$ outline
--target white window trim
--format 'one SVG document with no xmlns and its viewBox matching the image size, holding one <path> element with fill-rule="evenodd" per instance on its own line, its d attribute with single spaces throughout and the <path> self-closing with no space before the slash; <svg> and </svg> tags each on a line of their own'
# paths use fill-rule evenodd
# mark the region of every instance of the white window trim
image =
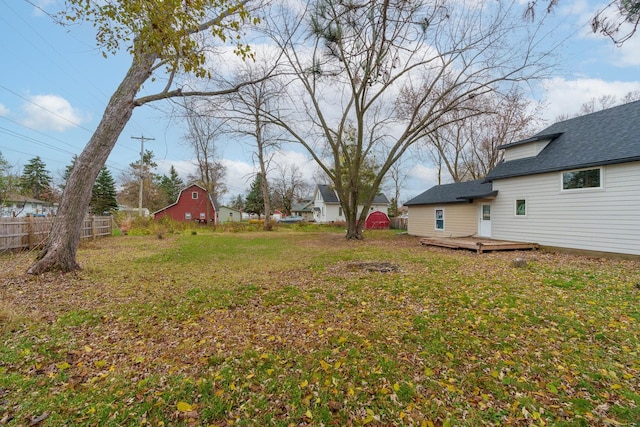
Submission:
<svg viewBox="0 0 640 427">
<path fill-rule="evenodd" d="M 600 191 L 604 189 L 604 167 L 591 167 L 589 168 L 575 169 L 571 170 L 567 170 L 560 172 L 560 188 L 561 192 L 569 193 L 573 192 L 594 191 Z M 592 170 L 596 170 L 596 169 L 600 171 L 600 187 L 590 187 L 578 188 L 564 189 L 564 174 L 567 173 L 585 171 Z"/>
<path fill-rule="evenodd" d="M 519 198 L 514 200 L 514 216 L 517 218 L 524 218 L 528 216 L 528 202 L 526 198 Z M 520 215 L 517 213 L 517 209 L 518 201 L 524 201 L 525 207 L 525 211 L 524 215 Z"/>
<path fill-rule="evenodd" d="M 446 226 L 445 213 L 445 209 L 443 208 L 434 208 L 434 230 L 437 231 L 445 231 Z M 441 210 L 442 212 L 442 228 L 437 228 L 437 220 L 438 222 L 437 215 L 437 211 L 438 211 Z"/>
<path fill-rule="evenodd" d="M 198 192 L 194 191 L 193 193 L 192 191 L 192 199 L 194 200 L 198 199 Z"/>
</svg>

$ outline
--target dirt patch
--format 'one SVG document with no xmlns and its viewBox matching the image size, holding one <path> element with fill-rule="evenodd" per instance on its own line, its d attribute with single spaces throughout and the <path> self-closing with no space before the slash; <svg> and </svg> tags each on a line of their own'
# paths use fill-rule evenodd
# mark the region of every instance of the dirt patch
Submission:
<svg viewBox="0 0 640 427">
<path fill-rule="evenodd" d="M 377 272 L 382 273 L 395 272 L 399 271 L 399 267 L 393 263 L 387 262 L 350 262 L 346 264 L 346 269 L 350 271 L 358 271 Z"/>
</svg>

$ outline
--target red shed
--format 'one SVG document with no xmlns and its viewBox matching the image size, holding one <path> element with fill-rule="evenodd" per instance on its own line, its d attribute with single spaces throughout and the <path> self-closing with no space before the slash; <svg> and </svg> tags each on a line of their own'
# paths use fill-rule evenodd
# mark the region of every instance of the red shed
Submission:
<svg viewBox="0 0 640 427">
<path fill-rule="evenodd" d="M 153 213 L 154 219 L 159 219 L 165 217 L 169 217 L 177 221 L 196 221 L 204 224 L 211 223 L 215 224 L 217 216 L 216 204 L 212 196 L 203 188 L 196 184 L 192 184 L 181 190 L 176 202 Z"/>
<path fill-rule="evenodd" d="M 373 211 L 367 218 L 365 224 L 365 229 L 388 229 L 390 225 L 390 221 L 388 217 L 384 212 L 378 211 Z"/>
</svg>

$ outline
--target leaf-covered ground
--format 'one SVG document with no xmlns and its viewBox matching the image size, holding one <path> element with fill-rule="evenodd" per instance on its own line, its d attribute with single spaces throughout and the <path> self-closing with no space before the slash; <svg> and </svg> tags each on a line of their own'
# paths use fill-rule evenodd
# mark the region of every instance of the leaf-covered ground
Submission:
<svg viewBox="0 0 640 427">
<path fill-rule="evenodd" d="M 432 426 L 521 425 L 636 425 L 640 419 L 640 261 L 601 259 L 537 252 L 474 253 L 421 247 L 416 238 L 384 232 L 372 233 L 362 242 L 344 241 L 342 234 L 281 231 L 269 233 L 226 233 L 114 237 L 82 245 L 78 258 L 84 269 L 77 274 L 34 277 L 23 275 L 34 254 L 0 255 L 0 425 L 84 426 L 263 425 L 293 426 L 398 425 Z M 516 256 L 529 260 L 525 268 L 512 265 Z"/>
</svg>

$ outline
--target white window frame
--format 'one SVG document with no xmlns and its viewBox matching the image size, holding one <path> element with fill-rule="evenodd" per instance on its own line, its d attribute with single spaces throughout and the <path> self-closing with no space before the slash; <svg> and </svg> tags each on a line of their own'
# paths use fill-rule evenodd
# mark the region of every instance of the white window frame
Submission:
<svg viewBox="0 0 640 427">
<path fill-rule="evenodd" d="M 604 172 L 602 167 L 595 167 L 591 168 L 587 168 L 571 170 L 563 171 L 560 174 L 560 187 L 562 192 L 588 191 L 600 190 L 604 188 Z M 564 178 L 565 174 L 569 173 L 573 173 L 586 171 L 590 171 L 593 170 L 599 170 L 599 187 L 591 187 L 569 188 L 565 188 L 564 183 Z"/>
<path fill-rule="evenodd" d="M 520 199 L 515 199 L 514 204 L 514 216 L 517 217 L 521 218 L 523 217 L 527 217 L 528 213 L 528 206 L 527 199 L 523 198 L 518 198 Z M 520 202 L 520 201 L 524 202 L 524 214 L 519 214 L 518 211 L 518 202 Z"/>
<path fill-rule="evenodd" d="M 190 212 L 186 212 L 185 215 L 185 220 L 191 220 L 192 218 L 191 214 Z"/>
<path fill-rule="evenodd" d="M 193 193 L 192 191 L 192 199 L 194 200 L 198 199 L 198 192 L 194 191 Z"/>
<path fill-rule="evenodd" d="M 444 231 L 445 229 L 445 209 L 443 208 L 435 208 L 434 211 L 434 230 L 439 231 Z M 442 215 L 442 216 L 439 220 L 438 216 L 438 211 L 441 211 Z M 442 226 L 440 229 L 438 226 L 438 221 L 442 221 Z"/>
</svg>

